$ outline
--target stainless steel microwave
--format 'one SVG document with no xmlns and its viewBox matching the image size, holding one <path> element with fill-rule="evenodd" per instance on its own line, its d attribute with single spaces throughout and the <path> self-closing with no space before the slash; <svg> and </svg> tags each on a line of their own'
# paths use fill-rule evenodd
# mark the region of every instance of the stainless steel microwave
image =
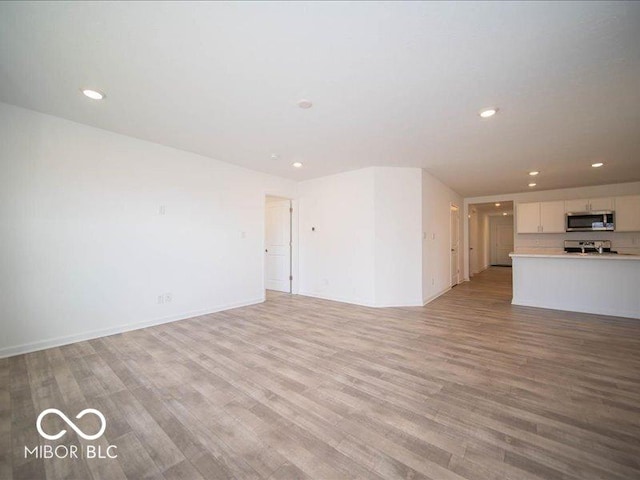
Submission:
<svg viewBox="0 0 640 480">
<path fill-rule="evenodd" d="M 595 211 L 593 212 L 589 212 L 567 213 L 565 223 L 567 232 L 576 231 L 615 231 L 615 213 L 612 211 Z"/>
</svg>

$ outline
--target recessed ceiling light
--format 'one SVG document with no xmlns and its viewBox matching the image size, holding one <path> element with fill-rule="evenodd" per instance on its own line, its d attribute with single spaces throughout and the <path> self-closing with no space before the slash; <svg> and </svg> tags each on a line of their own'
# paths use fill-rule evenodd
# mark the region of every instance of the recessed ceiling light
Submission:
<svg viewBox="0 0 640 480">
<path fill-rule="evenodd" d="M 270 158 L 272 159 L 270 160 L 277 160 L 279 159 L 278 155 L 274 153 L 275 154 L 272 154 Z"/>
<path fill-rule="evenodd" d="M 291 165 L 296 168 L 300 168 L 304 165 L 300 162 L 295 162 Z"/>
<path fill-rule="evenodd" d="M 530 187 L 534 187 L 538 184 L 534 183 L 529 183 L 528 186 Z"/>
<path fill-rule="evenodd" d="M 490 108 L 485 108 L 480 111 L 479 114 L 482 118 L 488 118 L 493 116 L 498 112 L 498 108 L 492 107 L 488 107 Z"/>
<path fill-rule="evenodd" d="M 502 212 L 504 213 L 501 215 L 506 216 L 509 214 L 507 212 Z"/>
<path fill-rule="evenodd" d="M 499 203 L 495 203 L 495 206 L 498 207 L 502 204 Z"/>
<path fill-rule="evenodd" d="M 601 162 L 597 162 L 599 163 L 593 163 L 591 166 L 595 168 L 598 168 L 603 166 L 605 164 Z"/>
<path fill-rule="evenodd" d="M 298 101 L 298 106 L 303 109 L 307 109 L 311 108 L 313 104 L 310 100 L 306 99 L 302 99 Z"/>
<path fill-rule="evenodd" d="M 535 176 L 539 174 L 539 171 L 532 171 L 530 172 L 529 173 L 530 176 Z"/>
<path fill-rule="evenodd" d="M 101 100 L 105 98 L 107 96 L 103 93 L 95 90 L 89 89 L 81 89 L 82 93 L 87 97 L 94 100 Z"/>
</svg>

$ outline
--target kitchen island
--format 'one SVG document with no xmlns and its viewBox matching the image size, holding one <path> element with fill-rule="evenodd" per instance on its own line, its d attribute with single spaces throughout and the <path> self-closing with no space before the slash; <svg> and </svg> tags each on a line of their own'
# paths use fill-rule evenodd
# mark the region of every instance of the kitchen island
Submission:
<svg viewBox="0 0 640 480">
<path fill-rule="evenodd" d="M 512 304 L 562 310 L 633 318 L 640 319 L 640 255 L 618 254 L 543 253 L 539 252 L 521 253 L 510 253 L 513 263 L 513 295 Z"/>
</svg>

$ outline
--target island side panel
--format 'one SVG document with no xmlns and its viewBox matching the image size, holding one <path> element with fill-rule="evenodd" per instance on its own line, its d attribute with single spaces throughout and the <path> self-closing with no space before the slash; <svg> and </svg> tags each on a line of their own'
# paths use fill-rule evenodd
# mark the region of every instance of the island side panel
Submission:
<svg viewBox="0 0 640 480">
<path fill-rule="evenodd" d="M 518 305 L 626 317 L 640 319 L 640 261 L 625 261 L 614 259 L 564 258 L 560 256 L 542 257 L 525 257 L 513 256 L 513 304 Z"/>
</svg>

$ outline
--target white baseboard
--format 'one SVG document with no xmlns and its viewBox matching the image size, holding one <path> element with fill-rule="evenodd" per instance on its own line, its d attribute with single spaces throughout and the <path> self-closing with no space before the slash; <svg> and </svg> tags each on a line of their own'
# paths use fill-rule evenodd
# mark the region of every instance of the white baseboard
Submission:
<svg viewBox="0 0 640 480">
<path fill-rule="evenodd" d="M 446 293 L 452 289 L 452 287 L 448 287 L 443 290 L 431 296 L 424 300 L 422 306 L 424 306 L 431 302 L 440 296 Z"/>
<path fill-rule="evenodd" d="M 422 307 L 423 303 L 419 301 L 415 302 L 411 302 L 403 304 L 377 304 L 373 306 L 376 308 L 393 308 L 414 307 Z"/>
<path fill-rule="evenodd" d="M 480 269 L 474 272 L 473 271 L 473 275 L 479 274 L 480 273 L 488 269 L 489 267 L 489 265 L 487 265 L 480 268 Z"/>
<path fill-rule="evenodd" d="M 424 305 L 418 301 L 404 304 L 376 304 L 368 302 L 363 302 L 359 300 L 355 300 L 347 299 L 343 297 L 329 296 L 316 293 L 306 292 L 299 292 L 299 295 L 305 296 L 344 303 L 352 304 L 353 305 L 364 306 L 372 308 L 390 308 L 413 307 L 419 307 Z"/>
<path fill-rule="evenodd" d="M 512 302 L 512 305 L 557 310 L 582 313 L 636 319 L 640 319 L 640 312 L 636 311 L 630 311 L 611 309 L 596 308 L 592 309 L 587 309 L 574 306 L 569 306 L 561 303 L 545 302 L 542 303 L 537 300 L 525 299 L 513 297 Z"/>
<path fill-rule="evenodd" d="M 265 302 L 265 296 L 260 298 L 247 301 L 213 307 L 201 310 L 187 312 L 179 314 L 155 319 L 85 332 L 78 334 L 46 339 L 14 346 L 6 347 L 0 349 L 0 358 L 8 357 L 28 353 L 78 342 L 112 335 L 163 324 L 209 314 L 241 307 L 253 305 Z"/>
<path fill-rule="evenodd" d="M 312 292 L 301 291 L 297 294 L 304 296 L 326 300 L 355 305 L 375 308 L 376 306 L 370 302 L 366 302 L 358 300 L 349 299 L 342 297 L 321 294 Z"/>
</svg>

